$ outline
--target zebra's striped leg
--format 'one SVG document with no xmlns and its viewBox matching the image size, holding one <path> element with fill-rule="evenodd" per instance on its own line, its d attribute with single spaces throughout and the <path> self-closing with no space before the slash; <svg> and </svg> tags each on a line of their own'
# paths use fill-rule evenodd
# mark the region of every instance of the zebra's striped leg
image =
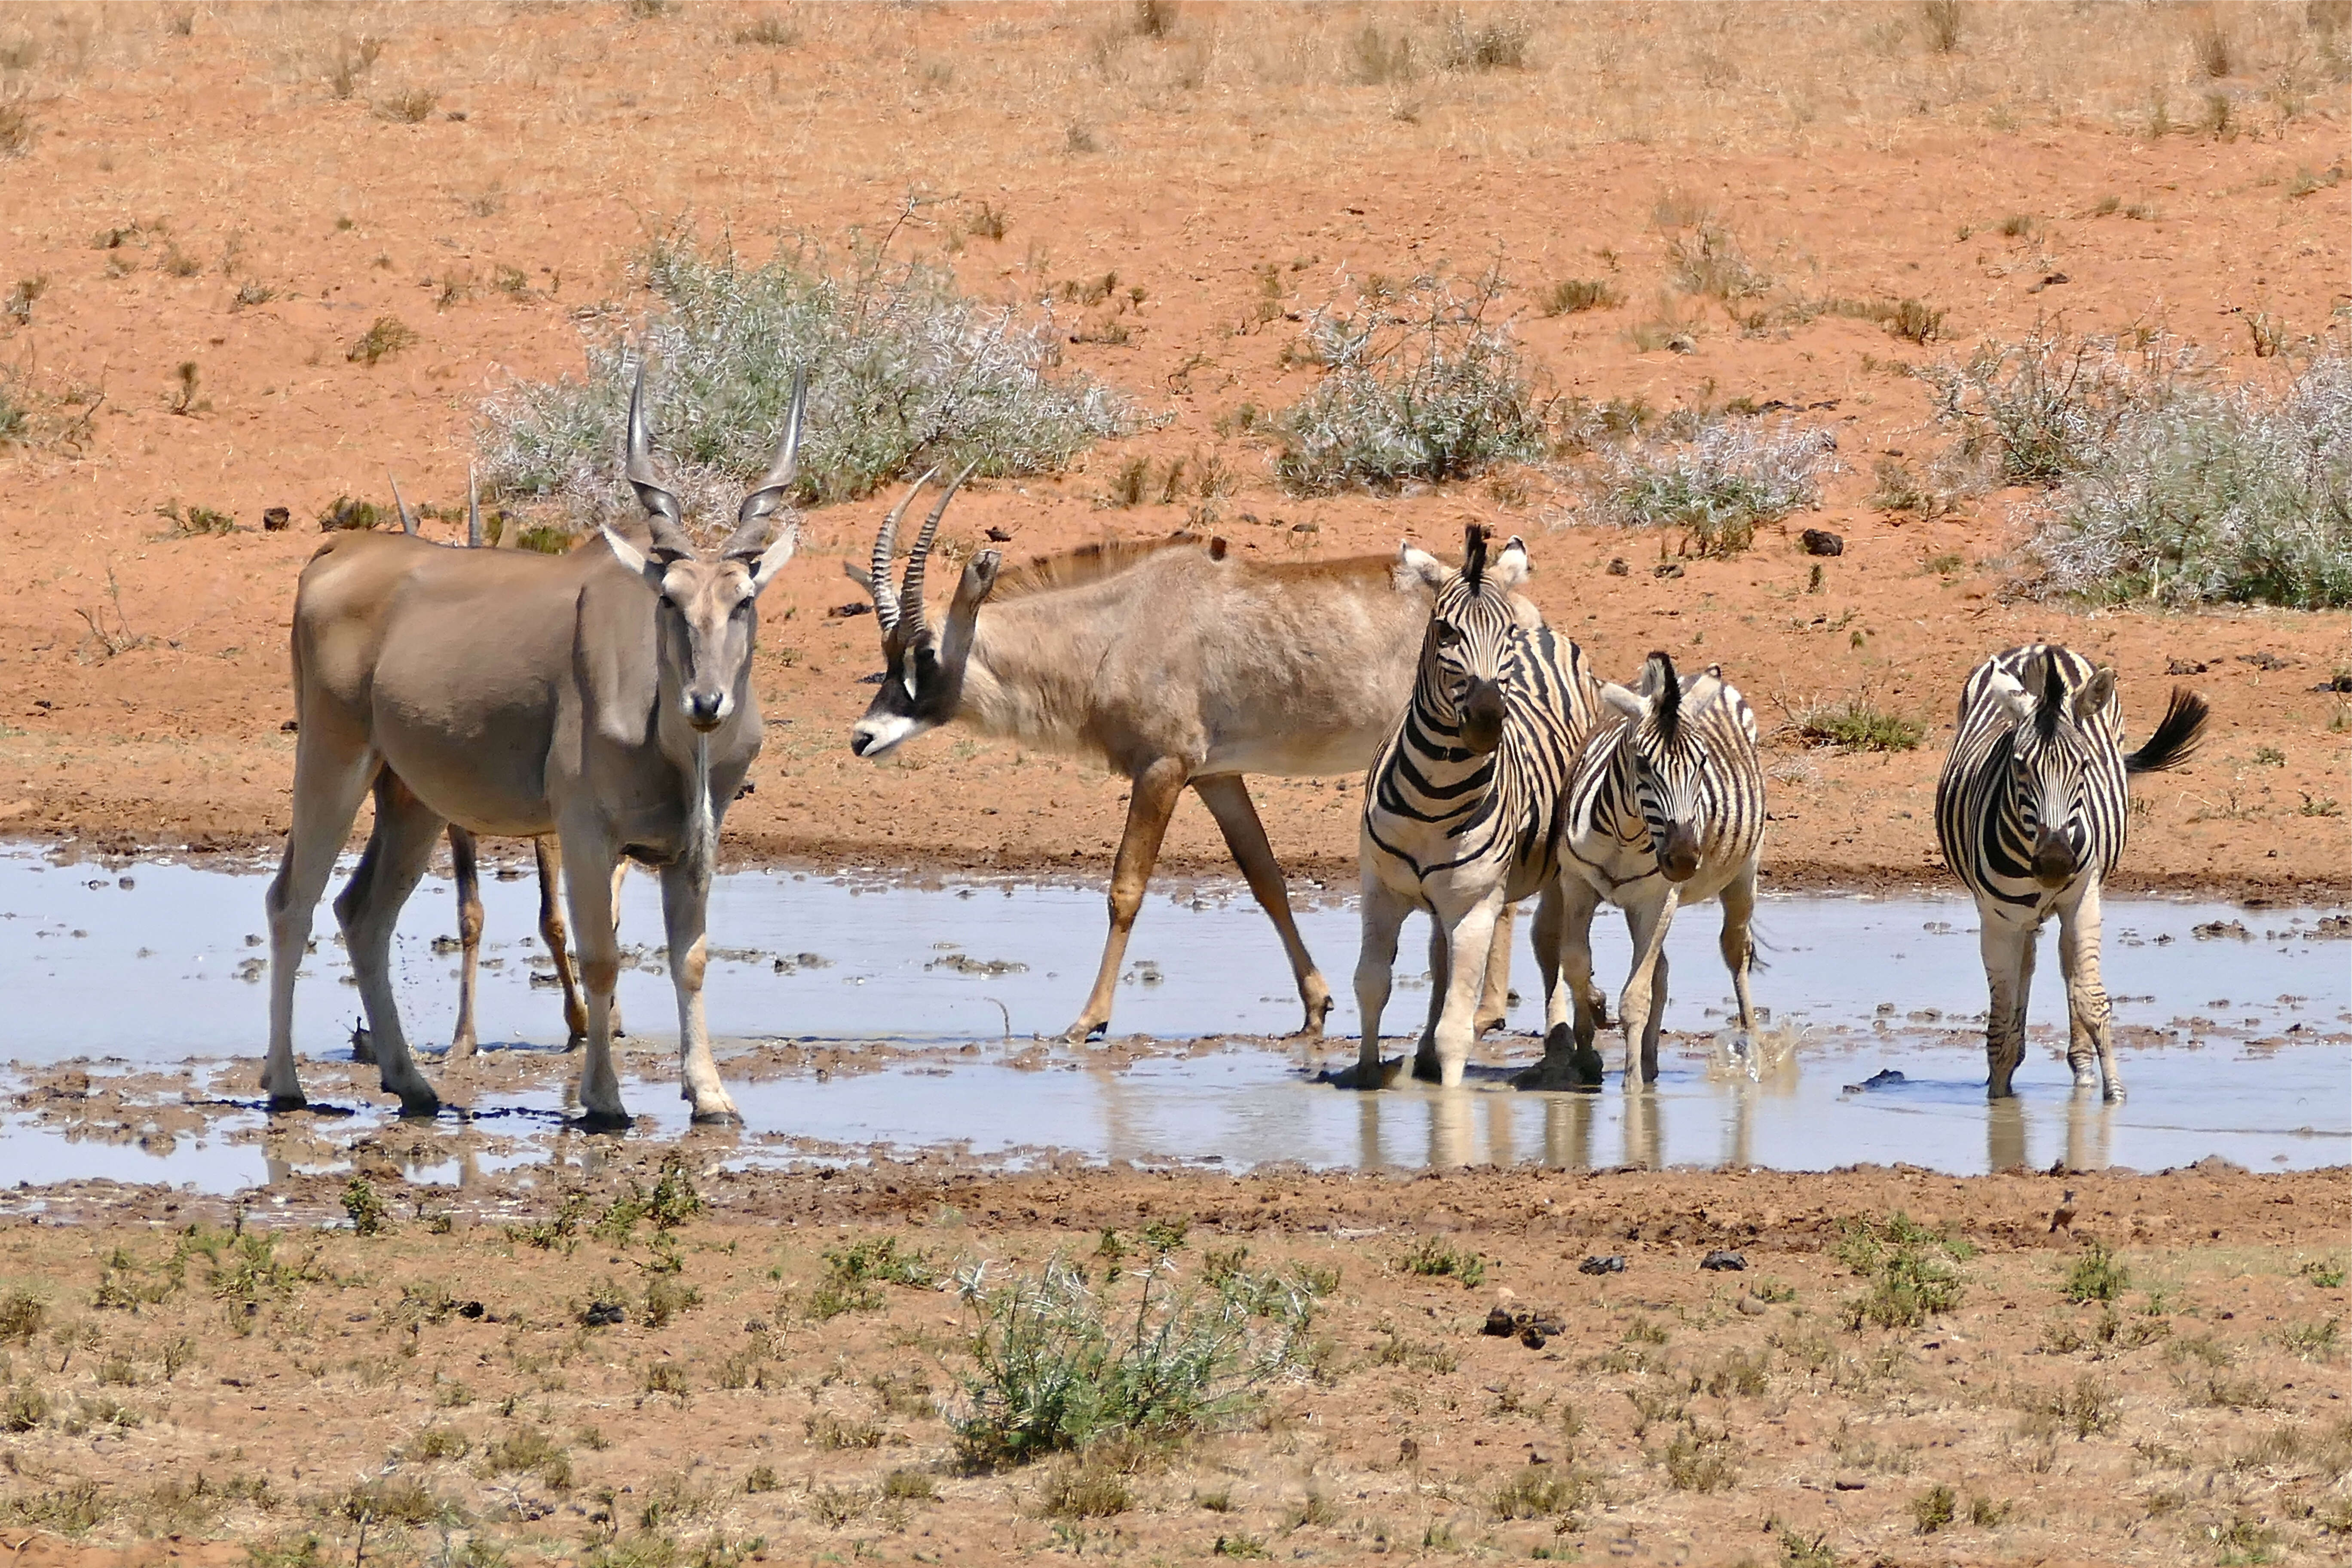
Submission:
<svg viewBox="0 0 2352 1568">
<path fill-rule="evenodd" d="M 1108 1032 L 1113 996 L 1127 945 L 1171 815 L 1188 779 L 1188 766 L 1179 758 L 1163 756 L 1133 776 L 1127 823 L 1118 854 L 1108 895 L 1109 929 L 1095 983 L 1084 1010 L 1062 1037 L 1073 1041 L 1091 1040 Z"/>
<path fill-rule="evenodd" d="M 1656 1039 L 1664 1005 L 1662 953 L 1664 939 L 1679 900 L 1679 890 L 1669 882 L 1654 902 L 1637 902 L 1624 906 L 1634 957 L 1628 982 L 1619 999 L 1619 1019 L 1626 1047 L 1625 1087 L 1654 1081 L 1656 1075 Z M 1637 1028 L 1641 1033 L 1638 1080 L 1636 1076 Z M 1653 998 L 1656 994 L 1654 1017 Z"/>
<path fill-rule="evenodd" d="M 1516 905 L 1507 902 L 1498 915 L 1484 975 L 1482 993 L 1475 1022 L 1475 1031 L 1478 1037 L 1507 1024 L 1510 999 L 1509 974 L 1511 960 L 1511 936 L 1517 911 Z"/>
<path fill-rule="evenodd" d="M 1751 999 L 1749 984 L 1753 952 L 1750 926 L 1756 898 L 1757 864 L 1752 857 L 1742 869 L 1720 892 L 1724 919 L 1718 945 L 1732 979 L 1740 1025 L 1753 1064 L 1757 1026 Z"/>
<path fill-rule="evenodd" d="M 1538 909 L 1536 929 L 1539 964 L 1544 957 L 1548 912 L 1556 978 L 1548 984 L 1546 1043 L 1543 1060 L 1514 1079 L 1516 1087 L 1527 1089 L 1589 1089 L 1600 1085 L 1605 1068 L 1592 1042 L 1601 1021 L 1602 1002 L 1592 977 L 1590 929 L 1599 897 L 1582 878 L 1570 876 L 1561 881 L 1556 904 L 1549 893 Z M 1572 1007 L 1573 1025 L 1566 1021 Z"/>
<path fill-rule="evenodd" d="M 1275 857 L 1243 778 L 1235 774 L 1192 780 L 1192 787 L 1217 821 L 1229 849 L 1255 898 L 1276 927 L 1289 961 L 1305 1010 L 1305 1021 L 1295 1037 L 1320 1038 L 1333 1001 L 1329 989 L 1307 952 L 1297 927 L 1281 868 Z"/>
<path fill-rule="evenodd" d="M 469 831 L 453 823 L 447 828 L 457 901 L 461 962 L 458 1014 L 447 1056 L 452 1060 L 474 1054 L 478 1047 L 475 1014 L 478 954 L 484 915 L 478 889 L 478 855 L 476 839 Z"/>
<path fill-rule="evenodd" d="M 2103 1099 L 2112 1103 L 2126 1097 L 2113 1055 L 2110 1005 L 2100 977 L 2101 889 L 2095 878 L 2087 879 L 2077 900 L 2060 909 L 2060 959 L 2066 987 L 2070 1025 L 2069 1061 L 2077 1088 L 2087 1088 L 2092 1081 L 2092 1063 L 2095 1057 L 2103 1084 Z"/>
<path fill-rule="evenodd" d="M 1360 901 L 1361 937 L 1354 983 L 1362 1034 L 1357 1068 L 1335 1079 L 1341 1087 L 1375 1090 L 1389 1086 L 1402 1063 L 1384 1064 L 1380 1056 L 1381 1017 L 1390 994 L 1399 933 L 1412 905 L 1406 898 L 1369 873 L 1363 879 Z"/>
<path fill-rule="evenodd" d="M 1436 1047 L 1437 1035 L 1450 990 L 1453 955 L 1447 929 L 1444 917 L 1433 910 L 1429 943 L 1429 1002 L 1423 1027 L 1417 1043 L 1412 1067 L 1412 1076 L 1423 1082 L 1440 1082 L 1441 1068 Z"/>
<path fill-rule="evenodd" d="M 2031 928 L 2021 930 L 2003 921 L 1991 910 L 1981 914 L 1980 947 L 1989 982 L 1990 998 L 1987 1024 L 1988 1099 L 2000 1100 L 2012 1096 L 2011 1079 L 2022 1058 L 2024 1025 L 2033 963 L 2034 931 Z"/>
<path fill-rule="evenodd" d="M 1442 904 L 1434 910 L 1449 947 L 1444 1004 L 1433 1037 L 1439 1083 L 1445 1088 L 1458 1087 L 1464 1079 L 1468 1054 L 1475 1037 L 1475 1012 L 1500 910 L 1507 901 L 1499 885 L 1448 919 Z"/>
</svg>

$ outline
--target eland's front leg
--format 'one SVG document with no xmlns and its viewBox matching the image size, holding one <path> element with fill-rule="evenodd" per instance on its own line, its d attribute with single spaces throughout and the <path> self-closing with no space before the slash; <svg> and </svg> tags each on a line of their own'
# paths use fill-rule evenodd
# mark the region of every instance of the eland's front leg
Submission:
<svg viewBox="0 0 2352 1568">
<path fill-rule="evenodd" d="M 305 1105 L 292 1043 L 293 1002 L 299 971 L 309 944 L 316 907 L 332 874 L 335 859 L 381 761 L 362 743 L 340 751 L 330 738 L 334 727 L 331 718 L 306 711 L 296 759 L 292 821 L 280 867 L 266 895 L 271 949 L 268 1049 L 260 1082 L 271 1111 L 297 1110 Z"/>
<path fill-rule="evenodd" d="M 707 957 L 706 929 L 710 871 L 698 857 L 688 856 L 662 868 L 661 879 L 671 971 L 677 998 L 680 1029 L 681 1098 L 690 1102 L 696 1122 L 729 1122 L 741 1120 L 718 1073 L 709 1040 L 703 995 Z"/>
<path fill-rule="evenodd" d="M 587 1026 L 586 1048 L 579 1089 L 583 1125 L 593 1131 L 624 1131 L 630 1123 L 620 1093 L 611 1049 L 614 996 L 619 971 L 618 945 L 612 911 L 614 848 L 600 835 L 583 828 L 563 830 L 559 837 L 564 888 L 579 944 L 581 974 L 586 995 Z"/>
</svg>

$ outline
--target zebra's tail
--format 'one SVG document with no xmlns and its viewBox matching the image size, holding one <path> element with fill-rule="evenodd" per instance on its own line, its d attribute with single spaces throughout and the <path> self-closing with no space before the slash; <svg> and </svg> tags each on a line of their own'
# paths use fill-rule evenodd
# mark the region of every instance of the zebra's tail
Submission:
<svg viewBox="0 0 2352 1568">
<path fill-rule="evenodd" d="M 2127 773 L 2134 774 L 2168 770 L 2188 761 L 2200 743 L 2210 710 L 2203 698 L 2178 685 L 2172 690 L 2164 719 L 2142 746 L 2124 758 Z"/>
</svg>

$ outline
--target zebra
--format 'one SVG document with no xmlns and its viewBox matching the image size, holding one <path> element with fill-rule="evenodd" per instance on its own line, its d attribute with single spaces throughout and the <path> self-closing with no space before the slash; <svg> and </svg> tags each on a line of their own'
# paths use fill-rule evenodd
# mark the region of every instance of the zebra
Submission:
<svg viewBox="0 0 2352 1568">
<path fill-rule="evenodd" d="M 1638 689 L 1603 683 L 1600 694 L 1615 716 L 1586 740 L 1561 804 L 1557 829 L 1562 931 L 1560 959 L 1576 1011 L 1573 1037 L 1563 1027 L 1548 1031 L 1544 1060 L 1515 1080 L 1523 1089 L 1597 1087 L 1604 1068 L 1592 1039 L 1602 1020 L 1602 997 L 1592 981 L 1590 927 L 1603 900 L 1624 910 L 1635 957 L 1618 1009 L 1626 1044 L 1625 1084 L 1634 1086 L 1637 1028 L 1641 1082 L 1654 1081 L 1667 992 L 1666 935 L 1677 906 L 1719 896 L 1724 914 L 1719 947 L 1733 983 L 1741 1029 L 1752 1046 L 1756 1023 L 1748 987 L 1754 951 L 1749 931 L 1767 809 L 1753 713 L 1716 664 L 1687 680 L 1679 676 L 1668 653 L 1650 653 Z"/>
<path fill-rule="evenodd" d="M 1556 637 L 1515 589 L 1530 570 L 1526 546 L 1515 536 L 1489 559 L 1485 530 L 1467 529 L 1464 566 L 1457 574 L 1423 551 L 1403 547 L 1398 572 L 1416 575 L 1435 591 L 1412 699 L 1368 773 L 1360 840 L 1362 942 L 1355 981 L 1363 1034 L 1359 1063 L 1337 1081 L 1366 1089 L 1392 1084 L 1402 1063 L 1380 1060 L 1380 1019 L 1389 997 L 1400 927 L 1417 908 L 1432 915 L 1430 1016 L 1414 1058 L 1414 1075 L 1454 1088 L 1462 1080 L 1499 917 L 1520 900 L 1541 893 L 1533 940 L 1551 1015 L 1566 1015 L 1557 983 L 1557 893 L 1550 826 L 1569 765 L 1594 715 L 1595 683 L 1575 642 Z"/>
<path fill-rule="evenodd" d="M 1990 999 L 1987 1023 L 1988 1099 L 2008 1099 L 2021 1052 L 2038 931 L 2054 910 L 2060 921 L 2060 961 L 2067 989 L 2070 1026 L 2069 1062 L 2078 1089 L 2090 1086 L 2095 1056 L 2108 1102 L 2126 1095 L 2112 1054 L 2110 1014 L 2099 971 L 2101 889 L 2119 861 L 2127 836 L 2129 775 L 2171 768 L 2188 760 L 2201 739 L 2210 710 L 2202 698 L 2176 685 L 2161 721 L 2140 750 L 2125 754 L 2115 672 L 2057 645 L 2036 643 L 1995 654 L 1969 674 L 1961 695 L 1956 735 L 1936 793 L 1936 826 L 1945 860 L 1976 900 Z"/>
</svg>

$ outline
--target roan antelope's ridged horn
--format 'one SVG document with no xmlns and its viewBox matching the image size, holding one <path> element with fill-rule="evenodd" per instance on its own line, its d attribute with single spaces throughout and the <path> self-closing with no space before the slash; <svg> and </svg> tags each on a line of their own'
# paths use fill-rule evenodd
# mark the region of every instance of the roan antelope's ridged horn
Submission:
<svg viewBox="0 0 2352 1568">
<path fill-rule="evenodd" d="M 880 626 L 886 634 L 897 628 L 900 616 L 900 600 L 892 584 L 890 563 L 895 552 L 897 524 L 919 491 L 938 473 L 935 467 L 919 476 L 902 500 L 887 514 L 877 535 L 870 563 L 869 584 Z"/>
<path fill-rule="evenodd" d="M 678 499 L 655 471 L 651 458 L 651 435 L 646 400 L 646 367 L 641 357 L 636 366 L 627 422 L 625 474 L 648 515 L 651 541 L 656 552 L 673 556 L 693 555 L 694 551 L 683 530 L 682 510 Z"/>
<path fill-rule="evenodd" d="M 900 598 L 902 617 L 910 624 L 910 635 L 921 636 L 927 628 L 924 614 L 924 582 L 929 555 L 940 523 L 955 493 L 978 468 L 978 459 L 971 461 L 954 478 L 927 517 L 910 553 Z"/>
</svg>

